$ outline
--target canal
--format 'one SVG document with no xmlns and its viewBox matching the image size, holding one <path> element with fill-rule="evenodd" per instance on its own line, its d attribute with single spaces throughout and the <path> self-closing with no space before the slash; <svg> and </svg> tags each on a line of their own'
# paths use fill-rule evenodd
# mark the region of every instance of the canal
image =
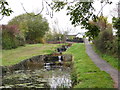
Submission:
<svg viewBox="0 0 120 90">
<path fill-rule="evenodd" d="M 50 55 L 42 55 L 36 56 L 26 60 L 24 60 L 21 62 L 17 64 L 11 66 L 3 67 L 2 85 L 0 88 L 49 88 L 47 89 L 55 88 L 53 89 L 62 88 L 72 88 L 71 72 L 72 70 L 72 55 L 53 54 L 52 54 Z"/>
</svg>

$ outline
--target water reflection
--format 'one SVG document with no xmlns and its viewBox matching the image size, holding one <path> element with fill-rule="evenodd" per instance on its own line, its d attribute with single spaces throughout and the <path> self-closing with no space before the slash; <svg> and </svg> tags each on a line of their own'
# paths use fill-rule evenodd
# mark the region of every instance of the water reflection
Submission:
<svg viewBox="0 0 120 90">
<path fill-rule="evenodd" d="M 67 67 L 63 65 L 54 65 L 51 63 L 44 63 L 44 67 L 42 68 L 35 69 L 29 70 L 30 69 L 26 70 L 19 70 L 12 72 L 14 73 L 9 73 L 4 76 L 3 79 L 3 84 L 2 88 L 55 88 L 53 89 L 58 88 L 71 88 L 72 86 L 71 82 L 72 82 L 70 77 L 71 69 L 70 67 Z"/>
<path fill-rule="evenodd" d="M 72 87 L 71 83 L 70 74 L 66 73 L 63 74 L 58 76 L 54 75 L 51 76 L 53 77 L 49 79 L 49 84 L 51 88 L 71 88 Z"/>
<path fill-rule="evenodd" d="M 70 88 L 72 87 L 72 83 L 70 75 L 71 75 L 72 63 L 72 55 L 63 55 L 59 54 L 59 55 L 54 54 L 52 55 L 41 55 L 34 57 L 31 58 L 23 61 L 15 65 L 8 67 L 3 67 L 2 71 L 4 72 L 2 79 L 2 86 L 0 86 L 0 88 L 47 88 L 51 89 L 64 88 Z"/>
<path fill-rule="evenodd" d="M 71 83 L 70 72 L 70 68 L 66 68 L 66 69 L 62 67 L 61 67 L 56 70 L 52 71 L 51 79 L 50 77 L 49 80 L 49 84 L 51 88 L 70 88 L 72 86 Z"/>
<path fill-rule="evenodd" d="M 62 60 L 62 56 L 58 56 L 58 61 L 61 62 Z"/>
</svg>

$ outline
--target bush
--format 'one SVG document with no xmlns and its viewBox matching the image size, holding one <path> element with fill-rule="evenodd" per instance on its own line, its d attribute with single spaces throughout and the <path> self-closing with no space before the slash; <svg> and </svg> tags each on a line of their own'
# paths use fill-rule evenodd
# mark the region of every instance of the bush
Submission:
<svg viewBox="0 0 120 90">
<path fill-rule="evenodd" d="M 11 20 L 9 21 L 8 25 L 17 25 L 22 33 L 23 33 L 26 41 L 26 43 L 31 44 L 35 44 L 40 42 L 41 41 L 37 39 L 40 38 L 38 39 L 43 38 L 47 31 L 49 31 L 49 25 L 47 21 L 47 19 L 43 18 L 42 15 L 38 15 L 35 17 L 34 18 L 35 14 L 34 13 L 30 13 L 31 15 L 26 14 L 22 14 L 18 16 L 17 16 Z"/>
<path fill-rule="evenodd" d="M 16 42 L 18 46 L 24 46 L 25 44 L 25 39 L 23 35 L 17 35 L 16 38 Z"/>
<path fill-rule="evenodd" d="M 99 34 L 99 36 L 95 39 L 95 43 L 94 41 L 96 47 L 102 52 L 106 52 L 108 50 L 110 50 L 108 49 L 112 47 L 110 46 L 113 40 L 113 38 L 112 33 L 108 30 L 103 30 L 105 31 L 101 31 Z"/>
<path fill-rule="evenodd" d="M 94 43 L 97 49 L 103 53 L 111 54 L 116 56 L 117 54 L 118 48 L 117 41 L 116 37 L 113 37 L 111 30 L 108 29 L 100 32 L 98 37 L 94 40 Z"/>
<path fill-rule="evenodd" d="M 113 17 L 112 23 L 113 21 L 113 26 L 116 30 L 117 28 L 117 41 L 118 51 L 117 55 L 118 53 L 118 57 L 120 60 L 120 54 L 119 56 L 120 50 L 120 17 L 117 18 Z"/>
<path fill-rule="evenodd" d="M 44 38 L 37 38 L 35 42 L 38 43 L 40 43 L 45 44 L 46 42 Z"/>
<path fill-rule="evenodd" d="M 19 34 L 21 33 L 17 30 L 16 26 L 2 26 L 2 48 L 5 49 L 9 49 L 18 48 L 16 47 L 21 46 L 25 44 L 24 38 Z"/>
<path fill-rule="evenodd" d="M 3 35 L 2 40 L 2 47 L 3 49 L 7 49 L 16 48 L 17 46 L 15 43 L 15 39 L 12 35 L 5 31 L 4 30 L 2 37 Z"/>
</svg>

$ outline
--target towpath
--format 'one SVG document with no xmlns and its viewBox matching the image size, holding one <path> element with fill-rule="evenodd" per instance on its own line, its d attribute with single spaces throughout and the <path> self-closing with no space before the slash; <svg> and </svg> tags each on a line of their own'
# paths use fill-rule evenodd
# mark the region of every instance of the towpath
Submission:
<svg viewBox="0 0 120 90">
<path fill-rule="evenodd" d="M 104 71 L 110 74 L 111 77 L 113 80 L 114 81 L 114 86 L 115 88 L 118 88 L 118 86 L 119 86 L 119 90 L 120 90 L 120 83 L 117 82 L 120 81 L 120 77 L 117 76 L 120 75 L 120 72 L 118 72 L 119 71 L 112 67 L 110 64 L 107 63 L 106 61 L 100 58 L 94 51 L 92 48 L 91 44 L 89 42 L 87 39 L 85 39 L 86 52 L 88 55 L 97 66 L 97 67 L 99 67 L 101 70 Z M 119 73 L 119 74 L 118 74 Z M 118 84 L 119 84 L 119 85 Z"/>
</svg>

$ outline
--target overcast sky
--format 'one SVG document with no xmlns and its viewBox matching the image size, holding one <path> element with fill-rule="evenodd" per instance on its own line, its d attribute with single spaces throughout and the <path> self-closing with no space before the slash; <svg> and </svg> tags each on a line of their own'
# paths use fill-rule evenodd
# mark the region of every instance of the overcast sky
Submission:
<svg viewBox="0 0 120 90">
<path fill-rule="evenodd" d="M 42 9 L 41 5 L 42 7 L 42 0 L 5 0 L 8 1 L 9 5 L 14 12 L 15 13 L 10 14 L 12 15 L 8 17 L 5 16 L 0 22 L 0 24 L 7 24 L 9 20 L 10 20 L 16 16 L 21 14 L 25 13 L 25 12 L 22 7 L 21 2 L 27 11 L 28 12 L 33 12 L 37 13 Z M 60 31 L 72 30 L 71 31 L 71 33 L 76 33 L 84 31 L 85 30 L 81 30 L 80 27 L 81 26 L 75 27 L 72 26 L 70 21 L 69 20 L 70 16 L 66 16 L 66 12 L 67 11 L 63 10 L 60 12 L 55 13 L 54 11 L 53 16 L 54 14 L 53 18 L 49 18 L 51 17 L 48 15 L 46 15 L 46 9 L 44 9 L 44 11 L 42 13 L 43 17 L 46 17 L 49 23 L 51 28 L 56 27 L 54 28 L 60 29 Z M 112 0 L 113 4 L 112 2 L 112 5 L 106 5 L 103 10 L 103 15 L 108 17 L 108 21 L 111 22 L 111 17 L 112 19 L 111 15 L 115 15 L 118 14 L 114 11 L 112 10 L 116 7 L 116 3 L 120 0 Z M 98 13 L 100 11 L 101 5 L 98 0 L 94 0 L 96 1 L 94 5 L 95 9 L 96 9 L 96 13 Z M 55 20 L 58 24 L 58 25 L 55 24 Z M 47 0 L 45 1 L 49 1 L 51 0 Z M 46 7 L 45 5 L 44 3 L 44 7 Z M 1 15 L 0 17 L 1 19 Z"/>
</svg>

